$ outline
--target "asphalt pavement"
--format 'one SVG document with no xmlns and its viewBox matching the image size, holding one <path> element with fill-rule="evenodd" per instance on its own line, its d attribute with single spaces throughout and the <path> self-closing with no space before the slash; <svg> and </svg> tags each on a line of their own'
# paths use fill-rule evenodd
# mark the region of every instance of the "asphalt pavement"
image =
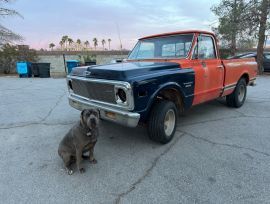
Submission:
<svg viewBox="0 0 270 204">
<path fill-rule="evenodd" d="M 67 175 L 63 167 L 63 163 L 57 153 L 58 145 L 64 135 L 79 118 L 80 112 L 68 106 L 66 83 L 65 79 L 52 79 L 4 77 L 0 78 L 0 203 L 7 203 L 147 203 L 253 203 L 270 203 L 270 76 L 258 77 L 257 86 L 248 88 L 247 100 L 243 107 L 236 109 L 227 107 L 222 99 L 197 106 L 186 112 L 179 120 L 176 134 L 172 142 L 166 145 L 157 144 L 148 139 L 146 127 L 130 128 L 124 127 L 104 121 L 100 125 L 100 135 L 95 150 L 95 155 L 98 163 L 94 165 L 84 160 L 85 174 L 80 174 L 76 170 L 72 176 Z"/>
</svg>

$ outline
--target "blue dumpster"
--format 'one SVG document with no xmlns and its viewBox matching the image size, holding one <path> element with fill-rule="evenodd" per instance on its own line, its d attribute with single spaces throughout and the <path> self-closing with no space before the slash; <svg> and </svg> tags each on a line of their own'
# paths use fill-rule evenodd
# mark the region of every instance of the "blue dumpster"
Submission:
<svg viewBox="0 0 270 204">
<path fill-rule="evenodd" d="M 79 65 L 79 61 L 77 60 L 67 60 L 66 62 L 67 64 L 68 74 L 71 72 L 74 67 L 78 67 Z"/>
<path fill-rule="evenodd" d="M 29 62 L 17 62 L 17 67 L 16 65 L 17 72 L 19 75 L 19 77 L 31 77 L 32 75 L 31 67 L 31 63 Z"/>
</svg>

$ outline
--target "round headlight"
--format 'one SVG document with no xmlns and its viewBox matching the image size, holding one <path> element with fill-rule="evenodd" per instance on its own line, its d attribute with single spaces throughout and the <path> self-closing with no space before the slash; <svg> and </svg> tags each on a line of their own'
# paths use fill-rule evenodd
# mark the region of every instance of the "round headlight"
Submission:
<svg viewBox="0 0 270 204">
<path fill-rule="evenodd" d="M 126 94 L 124 90 L 122 89 L 118 89 L 117 94 L 118 97 L 123 103 L 126 102 L 127 98 L 126 100 Z"/>
</svg>

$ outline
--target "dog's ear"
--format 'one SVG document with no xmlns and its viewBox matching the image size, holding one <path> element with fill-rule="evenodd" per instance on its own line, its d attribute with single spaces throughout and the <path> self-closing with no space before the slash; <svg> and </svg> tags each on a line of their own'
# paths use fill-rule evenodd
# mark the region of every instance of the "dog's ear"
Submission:
<svg viewBox="0 0 270 204">
<path fill-rule="evenodd" d="M 85 110 L 82 110 L 80 117 L 80 122 L 83 126 L 84 125 L 84 121 L 83 118 L 84 112 L 87 110 L 83 109 Z"/>
</svg>

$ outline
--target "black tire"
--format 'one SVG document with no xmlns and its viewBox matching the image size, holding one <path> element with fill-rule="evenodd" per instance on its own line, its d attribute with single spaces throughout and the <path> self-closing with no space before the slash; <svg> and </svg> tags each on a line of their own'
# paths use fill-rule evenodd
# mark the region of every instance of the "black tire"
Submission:
<svg viewBox="0 0 270 204">
<path fill-rule="evenodd" d="M 246 80 L 243 78 L 241 78 L 238 82 L 235 89 L 230 95 L 226 96 L 226 101 L 228 106 L 231 107 L 239 108 L 240 107 L 244 104 L 246 97 L 247 91 L 247 87 Z"/>
<path fill-rule="evenodd" d="M 157 142 L 164 144 L 165 144 L 171 141 L 174 135 L 176 130 L 177 120 L 177 109 L 174 103 L 170 101 L 162 100 L 164 101 L 158 101 L 153 107 L 149 118 L 148 127 L 148 134 L 150 139 Z M 168 119 L 167 122 L 171 125 L 166 126 L 165 121 L 166 117 Z M 173 117 L 174 114 L 174 119 Z M 173 123 L 174 120 L 174 125 Z"/>
</svg>

